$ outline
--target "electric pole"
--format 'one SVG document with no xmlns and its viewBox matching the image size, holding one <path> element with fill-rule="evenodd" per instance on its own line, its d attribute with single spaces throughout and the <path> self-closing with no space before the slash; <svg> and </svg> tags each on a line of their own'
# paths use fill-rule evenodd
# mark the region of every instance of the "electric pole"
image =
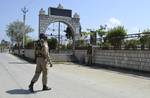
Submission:
<svg viewBox="0 0 150 98">
<path fill-rule="evenodd" d="M 26 14 L 28 11 L 29 10 L 25 7 L 20 10 L 23 12 L 23 21 L 24 25 L 23 36 L 23 48 L 25 48 L 25 24 L 26 18 Z"/>
<path fill-rule="evenodd" d="M 58 53 L 60 53 L 60 22 L 58 22 Z"/>
</svg>

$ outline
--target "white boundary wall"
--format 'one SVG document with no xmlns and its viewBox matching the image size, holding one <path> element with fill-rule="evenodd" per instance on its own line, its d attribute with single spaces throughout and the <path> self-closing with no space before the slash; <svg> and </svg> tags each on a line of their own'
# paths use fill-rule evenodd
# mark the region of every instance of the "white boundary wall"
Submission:
<svg viewBox="0 0 150 98">
<path fill-rule="evenodd" d="M 150 71 L 150 51 L 133 50 L 105 50 L 95 49 L 93 50 L 92 59 L 92 63 L 94 64 L 107 66 L 120 67 L 125 68 L 138 70 L 145 71 Z M 86 59 L 86 50 L 76 50 L 75 55 L 77 59 L 78 59 L 81 63 L 83 59 Z"/>
</svg>

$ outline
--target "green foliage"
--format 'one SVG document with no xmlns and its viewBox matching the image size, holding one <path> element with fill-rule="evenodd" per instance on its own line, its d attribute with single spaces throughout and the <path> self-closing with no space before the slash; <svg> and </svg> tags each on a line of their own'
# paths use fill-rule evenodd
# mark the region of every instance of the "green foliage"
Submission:
<svg viewBox="0 0 150 98">
<path fill-rule="evenodd" d="M 140 36 L 140 41 L 143 47 L 144 48 L 146 44 L 149 48 L 150 46 L 150 30 L 148 29 L 146 30 L 145 30 L 141 33 L 143 33 L 141 37 Z"/>
<path fill-rule="evenodd" d="M 66 50 L 67 49 L 66 45 L 61 45 L 61 50 Z"/>
<path fill-rule="evenodd" d="M 4 45 L 0 43 L 0 48 L 4 47 L 2 46 Z"/>
<path fill-rule="evenodd" d="M 68 49 L 72 49 L 72 44 L 70 43 L 68 43 L 66 48 Z"/>
<path fill-rule="evenodd" d="M 34 49 L 34 41 L 29 37 L 31 36 L 26 35 L 25 38 L 25 48 L 28 49 Z"/>
<path fill-rule="evenodd" d="M 127 40 L 125 43 L 125 49 L 137 49 L 137 47 L 140 43 L 139 40 L 135 39 L 130 39 L 132 40 Z"/>
<path fill-rule="evenodd" d="M 72 45 L 73 44 L 69 43 L 66 45 L 61 45 L 61 50 L 67 50 L 72 49 Z"/>
<path fill-rule="evenodd" d="M 124 27 L 120 26 L 116 27 L 115 27 L 109 30 L 108 29 L 108 33 L 106 37 L 109 43 L 112 43 L 110 44 L 114 46 L 114 48 L 121 48 L 121 45 L 124 40 L 124 38 L 127 34 L 126 29 L 125 31 Z"/>
<path fill-rule="evenodd" d="M 95 31 L 98 32 L 99 36 L 102 37 L 107 34 L 106 27 L 107 25 L 102 26 L 104 25 L 100 25 L 100 28 L 97 30 Z"/>
<path fill-rule="evenodd" d="M 30 36 L 26 35 L 25 38 L 25 47 L 28 43 L 32 42 L 32 40 Z"/>
<path fill-rule="evenodd" d="M 31 41 L 29 42 L 25 45 L 26 50 L 27 49 L 34 49 L 34 47 L 35 41 Z"/>
<path fill-rule="evenodd" d="M 66 30 L 65 29 L 67 39 L 73 39 L 73 33 L 69 27 L 67 27 Z"/>
<path fill-rule="evenodd" d="M 51 39 L 48 39 L 48 43 L 49 49 L 56 49 L 57 45 L 58 44 L 57 39 L 52 37 Z"/>
<path fill-rule="evenodd" d="M 91 36 L 91 32 L 80 32 L 81 40 L 86 40 L 86 39 L 90 34 Z"/>
<path fill-rule="evenodd" d="M 27 34 L 27 33 L 35 31 L 29 26 L 27 25 L 24 26 L 24 23 L 20 21 L 15 21 L 13 22 L 8 25 L 7 24 L 6 32 L 8 37 L 10 37 L 11 41 L 14 42 L 18 42 L 18 43 L 22 41 L 23 37 L 23 33 Z"/>
<path fill-rule="evenodd" d="M 96 40 L 97 35 L 97 31 L 92 31 L 88 32 L 81 32 L 81 36 L 82 38 L 76 42 L 78 46 L 85 46 L 89 43 L 86 42 L 87 39 L 86 38 L 90 37 L 90 43 L 92 44 L 96 44 L 96 42 L 97 38 Z"/>
<path fill-rule="evenodd" d="M 92 32 L 81 32 L 81 36 L 87 36 L 92 34 Z"/>
<path fill-rule="evenodd" d="M 77 40 L 76 43 L 77 48 L 78 47 L 85 46 L 84 40 Z"/>
<path fill-rule="evenodd" d="M 100 44 L 100 47 L 103 49 L 110 49 L 111 48 L 111 44 L 107 42 L 104 42 Z"/>
<path fill-rule="evenodd" d="M 144 45 L 149 45 L 150 41 L 150 36 L 145 35 L 141 37 L 140 40 L 141 44 Z"/>
<path fill-rule="evenodd" d="M 82 37 L 86 38 L 89 34 L 86 32 L 82 32 L 80 33 L 81 37 Z"/>
</svg>

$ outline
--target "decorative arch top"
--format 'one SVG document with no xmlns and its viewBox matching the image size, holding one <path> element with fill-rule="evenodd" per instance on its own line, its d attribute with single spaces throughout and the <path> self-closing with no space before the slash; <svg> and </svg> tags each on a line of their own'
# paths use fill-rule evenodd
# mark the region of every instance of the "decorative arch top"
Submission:
<svg viewBox="0 0 150 98">
<path fill-rule="evenodd" d="M 45 33 L 48 26 L 49 25 L 54 22 L 62 22 L 68 25 L 73 31 L 73 33 L 77 33 L 81 32 L 76 29 L 81 27 L 80 24 L 80 17 L 76 12 L 73 16 L 72 18 L 72 10 L 68 9 L 63 9 L 63 7 L 60 3 L 59 6 L 57 8 L 51 7 L 48 8 L 48 14 L 46 14 L 44 9 L 42 8 L 39 13 L 39 33 Z"/>
</svg>

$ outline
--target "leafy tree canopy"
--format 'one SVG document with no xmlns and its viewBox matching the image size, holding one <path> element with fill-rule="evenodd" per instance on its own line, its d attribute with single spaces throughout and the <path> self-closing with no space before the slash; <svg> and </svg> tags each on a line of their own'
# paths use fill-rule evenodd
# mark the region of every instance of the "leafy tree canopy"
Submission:
<svg viewBox="0 0 150 98">
<path fill-rule="evenodd" d="M 8 25 L 7 24 L 6 33 L 9 38 L 10 36 L 11 41 L 14 42 L 14 41 L 18 42 L 22 41 L 23 37 L 23 34 L 26 34 L 34 31 L 34 29 L 27 25 L 24 26 L 24 23 L 20 21 L 16 20 L 18 21 L 15 21 L 13 22 Z"/>
<path fill-rule="evenodd" d="M 127 32 L 123 26 L 117 26 L 119 27 L 115 27 L 109 30 L 108 29 L 108 33 L 106 37 L 109 43 L 112 43 L 110 44 L 117 48 L 121 47 L 122 41 L 123 43 L 124 38 L 127 34 Z"/>
<path fill-rule="evenodd" d="M 66 30 L 65 29 L 67 39 L 73 39 L 73 33 L 69 27 L 67 27 Z"/>
</svg>

